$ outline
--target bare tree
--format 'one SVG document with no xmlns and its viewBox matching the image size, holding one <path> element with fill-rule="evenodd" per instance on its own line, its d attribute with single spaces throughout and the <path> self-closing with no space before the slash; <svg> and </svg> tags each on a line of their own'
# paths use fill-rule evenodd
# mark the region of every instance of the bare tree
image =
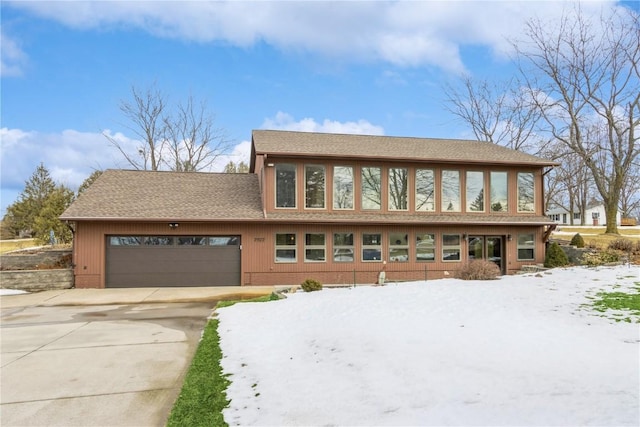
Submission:
<svg viewBox="0 0 640 427">
<path fill-rule="evenodd" d="M 132 167 L 138 170 L 160 170 L 165 169 L 183 172 L 196 172 L 210 169 L 218 157 L 230 148 L 231 140 L 227 138 L 225 130 L 214 126 L 214 116 L 207 111 L 205 101 L 197 104 L 191 95 L 186 101 L 171 108 L 165 95 L 154 87 L 143 91 L 132 86 L 132 101 L 122 101 L 120 109 L 128 120 L 127 128 L 132 131 L 141 143 L 134 152 L 119 140 L 105 133 L 106 137 Z"/>
<path fill-rule="evenodd" d="M 463 77 L 458 88 L 450 85 L 445 88 L 446 98 L 445 108 L 471 127 L 474 134 L 478 140 L 490 142 L 517 150 L 537 154 L 543 145 L 534 131 L 541 114 L 535 109 L 528 108 L 529 104 L 528 97 L 517 80 L 513 79 L 507 82 L 491 83 L 485 80 L 478 81 L 468 77 Z"/>
<path fill-rule="evenodd" d="M 541 114 L 551 135 L 579 157 L 592 174 L 593 181 L 605 205 L 607 233 L 617 233 L 616 216 L 623 187 L 630 169 L 640 151 L 636 131 L 640 123 L 640 17 L 630 9 L 620 8 L 593 24 L 576 6 L 555 25 L 539 19 L 530 20 L 524 32 L 527 42 L 515 42 L 521 73 L 534 97 L 535 106 Z M 594 127 L 601 127 L 601 132 L 593 132 Z"/>
<path fill-rule="evenodd" d="M 126 161 L 134 168 L 138 170 L 160 170 L 162 162 L 162 156 L 164 144 L 165 125 L 164 121 L 166 106 L 166 100 L 164 95 L 154 87 L 143 91 L 132 87 L 132 101 L 121 101 L 120 110 L 129 122 L 126 126 L 141 141 L 136 151 L 132 153 L 122 142 L 105 133 L 102 133 L 109 141 L 123 156 Z"/>
<path fill-rule="evenodd" d="M 185 172 L 195 172 L 209 169 L 218 157 L 229 149 L 231 142 L 227 136 L 226 129 L 214 127 L 214 116 L 207 113 L 206 103 L 202 102 L 197 108 L 191 95 L 185 104 L 179 104 L 175 115 L 164 118 L 165 142 L 167 148 L 166 163 L 171 170 Z"/>
</svg>

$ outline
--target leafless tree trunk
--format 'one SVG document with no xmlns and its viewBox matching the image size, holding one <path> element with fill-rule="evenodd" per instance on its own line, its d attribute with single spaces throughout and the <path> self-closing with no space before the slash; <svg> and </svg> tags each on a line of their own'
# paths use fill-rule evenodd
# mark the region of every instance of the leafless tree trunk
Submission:
<svg viewBox="0 0 640 427">
<path fill-rule="evenodd" d="M 524 33 L 528 41 L 514 43 L 518 53 L 521 74 L 527 82 L 530 92 L 536 94 L 534 101 L 554 139 L 560 142 L 581 158 L 593 176 L 593 181 L 605 205 L 607 233 L 617 233 L 616 215 L 623 186 L 627 175 L 640 150 L 636 131 L 640 123 L 640 34 L 639 15 L 628 9 L 621 8 L 596 23 L 590 22 L 577 6 L 555 25 L 535 18 L 529 22 Z M 596 136 L 590 130 L 599 125 L 604 128 L 600 135 Z"/>
<path fill-rule="evenodd" d="M 139 146 L 134 150 L 115 138 L 105 133 L 108 140 L 123 156 L 132 167 L 139 170 L 159 170 L 164 169 L 183 172 L 193 172 L 210 170 L 216 159 L 230 148 L 232 142 L 227 138 L 225 129 L 214 127 L 214 116 L 208 113 L 204 101 L 198 105 L 190 95 L 186 103 L 177 105 L 174 109 L 170 108 L 164 95 L 154 87 L 145 91 L 132 87 L 132 101 L 122 101 L 120 108 L 129 122 L 127 126 L 135 135 L 140 142 Z"/>
<path fill-rule="evenodd" d="M 121 101 L 120 109 L 130 124 L 125 126 L 140 140 L 140 144 L 134 151 L 127 147 L 121 142 L 107 134 L 103 133 L 109 141 L 123 156 L 132 167 L 138 170 L 159 170 L 162 162 L 162 156 L 164 145 L 164 117 L 166 106 L 166 99 L 159 90 L 152 88 L 142 91 L 132 87 L 132 101 Z"/>
<path fill-rule="evenodd" d="M 210 169 L 216 159 L 230 148 L 230 141 L 224 129 L 214 127 L 214 115 L 208 115 L 206 105 L 203 101 L 197 108 L 191 95 L 185 104 L 178 105 L 175 115 L 164 118 L 165 130 L 165 139 L 167 146 L 166 164 L 171 170 L 183 172 L 195 172 Z"/>
<path fill-rule="evenodd" d="M 447 97 L 445 107 L 453 114 L 469 125 L 478 140 L 490 142 L 532 154 L 537 154 L 543 145 L 534 131 L 541 114 L 535 109 L 528 108 L 530 104 L 526 93 L 522 92 L 519 83 L 515 80 L 492 84 L 487 81 L 477 81 L 465 76 L 458 89 L 450 85 L 444 89 Z"/>
</svg>

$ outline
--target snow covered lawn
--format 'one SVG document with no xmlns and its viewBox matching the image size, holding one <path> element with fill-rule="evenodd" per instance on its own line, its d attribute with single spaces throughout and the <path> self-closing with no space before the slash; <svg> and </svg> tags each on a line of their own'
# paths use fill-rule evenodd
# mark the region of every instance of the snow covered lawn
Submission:
<svg viewBox="0 0 640 427">
<path fill-rule="evenodd" d="M 639 267 L 622 266 L 594 269 L 579 268 L 555 269 L 541 275 L 508 276 L 496 281 L 461 281 L 455 279 L 335 289 L 309 293 L 298 292 L 276 302 L 239 304 L 218 310 L 224 372 L 231 374 L 227 397 L 232 401 L 223 414 L 230 425 L 395 425 L 517 425 L 608 426 L 640 425 L 640 323 L 616 322 L 585 306 L 598 291 L 630 290 L 640 282 Z"/>
</svg>

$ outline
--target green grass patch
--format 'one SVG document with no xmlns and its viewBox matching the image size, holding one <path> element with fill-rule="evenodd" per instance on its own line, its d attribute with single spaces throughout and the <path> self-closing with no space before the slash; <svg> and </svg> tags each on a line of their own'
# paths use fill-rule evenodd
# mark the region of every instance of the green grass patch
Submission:
<svg viewBox="0 0 640 427">
<path fill-rule="evenodd" d="M 219 320 L 211 319 L 205 327 L 204 333 L 187 374 L 180 394 L 174 405 L 167 423 L 168 427 L 197 426 L 227 426 L 222 413 L 223 409 L 228 406 L 228 402 L 225 391 L 230 382 L 222 373 L 221 362 L 222 354 L 219 343 L 220 339 L 217 330 Z"/>
<path fill-rule="evenodd" d="M 631 316 L 635 317 L 635 322 L 640 324 L 640 287 L 635 287 L 635 293 L 619 292 L 599 292 L 594 300 L 592 305 L 595 310 L 603 313 L 610 310 L 619 311 L 616 313 L 612 313 L 613 319 L 619 321 L 632 322 Z M 628 316 L 624 318 L 619 318 L 624 315 Z"/>
<path fill-rule="evenodd" d="M 234 305 L 238 303 L 251 302 L 265 302 L 277 300 L 281 299 L 277 294 L 272 292 L 271 294 L 249 299 L 237 300 L 220 301 L 217 303 L 217 307 L 220 308 L 228 307 Z"/>
</svg>

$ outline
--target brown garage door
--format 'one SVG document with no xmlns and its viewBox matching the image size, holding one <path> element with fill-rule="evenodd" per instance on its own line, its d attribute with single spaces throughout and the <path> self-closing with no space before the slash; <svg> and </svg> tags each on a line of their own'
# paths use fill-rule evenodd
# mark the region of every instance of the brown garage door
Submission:
<svg viewBox="0 0 640 427">
<path fill-rule="evenodd" d="M 131 287 L 178 287 L 201 286 L 225 286 L 240 285 L 240 236 L 107 236 L 106 261 L 106 287 L 112 288 Z"/>
</svg>

